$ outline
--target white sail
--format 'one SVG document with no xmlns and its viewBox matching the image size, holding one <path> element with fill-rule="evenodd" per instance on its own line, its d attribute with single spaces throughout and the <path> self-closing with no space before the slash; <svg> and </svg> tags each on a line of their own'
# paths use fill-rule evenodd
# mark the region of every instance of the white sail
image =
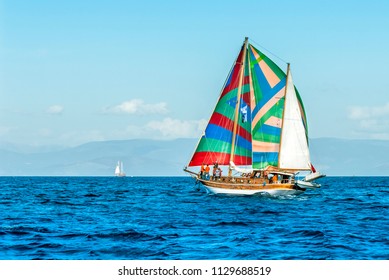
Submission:
<svg viewBox="0 0 389 280">
<path fill-rule="evenodd" d="M 291 74 L 288 68 L 287 77 L 287 84 L 285 98 L 284 114 L 283 119 L 280 150 L 279 157 L 279 167 L 285 169 L 310 170 L 310 158 L 308 145 L 305 128 L 302 119 L 302 114 L 295 90 Z"/>
<path fill-rule="evenodd" d="M 120 162 L 118 162 L 118 164 L 116 166 L 115 171 L 115 175 L 118 175 L 116 176 L 120 175 L 121 172 L 120 167 Z"/>
</svg>

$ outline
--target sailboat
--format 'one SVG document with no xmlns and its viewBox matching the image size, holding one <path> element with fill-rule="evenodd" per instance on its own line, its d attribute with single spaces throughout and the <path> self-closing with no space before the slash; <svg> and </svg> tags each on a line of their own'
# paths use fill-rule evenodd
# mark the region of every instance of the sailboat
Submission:
<svg viewBox="0 0 389 280">
<path fill-rule="evenodd" d="M 191 158 L 184 170 L 201 183 L 209 193 L 220 194 L 253 195 L 258 194 L 283 195 L 293 195 L 302 193 L 308 189 L 314 189 L 321 186 L 314 181 L 326 175 L 315 170 L 310 160 L 307 120 L 302 100 L 298 91 L 293 82 L 290 66 L 288 62 L 286 73 L 282 70 L 267 56 L 251 44 L 246 37 L 238 55 L 225 82 L 214 110 Z M 221 167 L 228 168 L 225 176 Z M 197 167 L 196 171 L 192 171 L 191 167 Z M 201 165 L 201 172 L 197 171 Z"/>
<path fill-rule="evenodd" d="M 124 177 L 127 175 L 124 172 L 123 166 L 123 162 L 119 161 L 118 162 L 115 169 L 115 176 L 118 177 Z"/>
</svg>

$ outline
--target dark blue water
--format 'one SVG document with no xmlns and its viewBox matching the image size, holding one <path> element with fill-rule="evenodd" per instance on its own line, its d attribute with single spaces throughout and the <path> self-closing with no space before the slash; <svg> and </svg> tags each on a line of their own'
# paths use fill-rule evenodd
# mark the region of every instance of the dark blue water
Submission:
<svg viewBox="0 0 389 280">
<path fill-rule="evenodd" d="M 191 178 L 183 177 L 166 178 L 138 177 L 131 178 L 77 177 L 1 177 L 0 182 L 0 259 L 186 259 L 359 259 L 389 259 L 389 177 L 331 177 L 322 179 L 322 188 L 293 197 L 275 198 L 256 196 L 239 197 L 207 195 L 204 190 L 198 191 Z"/>
</svg>

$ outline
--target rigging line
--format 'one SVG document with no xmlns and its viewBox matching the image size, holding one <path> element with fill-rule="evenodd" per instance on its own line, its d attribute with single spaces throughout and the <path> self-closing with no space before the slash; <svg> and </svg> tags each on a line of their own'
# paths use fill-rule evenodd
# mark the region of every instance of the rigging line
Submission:
<svg viewBox="0 0 389 280">
<path fill-rule="evenodd" d="M 277 58 L 286 64 L 288 64 L 288 62 L 287 62 L 283 59 L 272 52 L 260 44 L 251 39 L 248 39 L 251 41 L 262 48 L 263 49 L 267 52 L 273 56 Z"/>
</svg>

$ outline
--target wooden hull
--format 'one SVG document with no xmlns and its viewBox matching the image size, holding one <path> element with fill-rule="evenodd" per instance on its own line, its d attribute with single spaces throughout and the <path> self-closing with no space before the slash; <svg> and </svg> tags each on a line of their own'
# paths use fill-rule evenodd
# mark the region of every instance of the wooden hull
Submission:
<svg viewBox="0 0 389 280">
<path fill-rule="evenodd" d="M 255 182 L 248 180 L 244 178 L 233 178 L 233 180 L 224 179 L 208 180 L 201 179 L 197 178 L 202 184 L 210 193 L 217 194 L 244 195 L 267 194 L 277 196 L 291 195 L 295 195 L 303 193 L 305 189 L 300 188 L 293 183 L 277 183 Z"/>
<path fill-rule="evenodd" d="M 297 185 L 295 180 L 290 178 L 290 179 L 277 182 L 271 182 L 267 179 L 262 177 L 259 178 L 255 177 L 228 177 L 224 176 L 217 178 L 212 176 L 209 178 L 202 178 L 199 174 L 185 168 L 184 171 L 191 174 L 191 176 L 201 183 L 205 187 L 208 192 L 215 194 L 244 195 L 250 195 L 263 194 L 275 196 L 297 195 L 303 193 L 306 189 Z"/>
</svg>

